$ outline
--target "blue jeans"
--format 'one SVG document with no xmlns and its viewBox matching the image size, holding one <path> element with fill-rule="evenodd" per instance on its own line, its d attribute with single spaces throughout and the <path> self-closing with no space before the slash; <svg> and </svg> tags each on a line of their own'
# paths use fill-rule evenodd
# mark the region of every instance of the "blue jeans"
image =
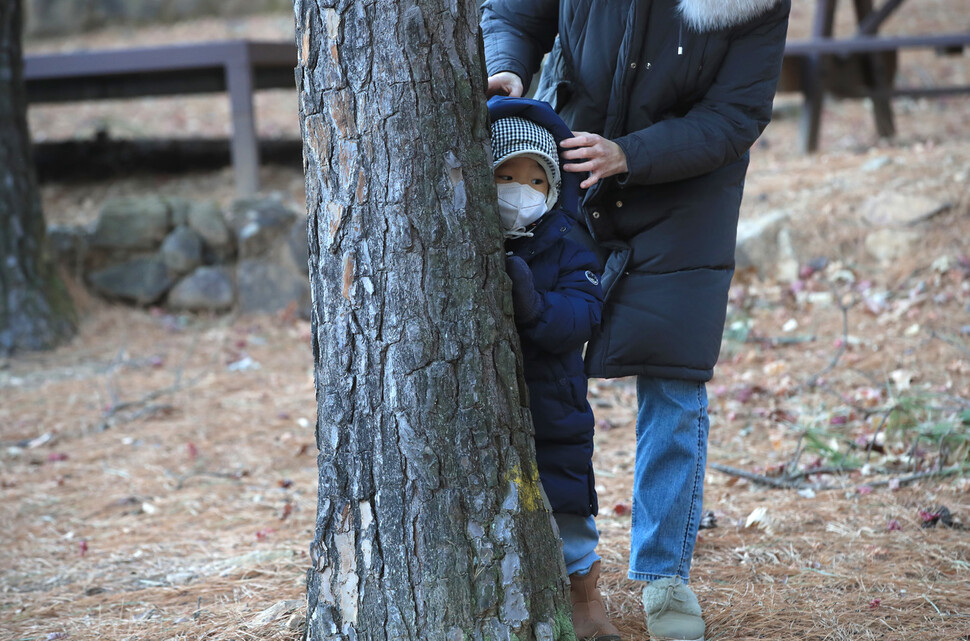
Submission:
<svg viewBox="0 0 970 641">
<path fill-rule="evenodd" d="M 594 563 L 601 558 L 595 551 L 599 538 L 593 515 L 586 517 L 573 514 L 561 513 L 553 513 L 563 545 L 563 553 L 568 576 L 577 573 L 583 575 L 587 574 Z"/>
<path fill-rule="evenodd" d="M 677 576 L 687 582 L 701 514 L 703 486 L 709 428 L 707 392 L 704 383 L 639 376 L 637 380 L 638 411 L 636 428 L 637 442 L 634 478 L 629 579 L 645 581 Z"/>
</svg>

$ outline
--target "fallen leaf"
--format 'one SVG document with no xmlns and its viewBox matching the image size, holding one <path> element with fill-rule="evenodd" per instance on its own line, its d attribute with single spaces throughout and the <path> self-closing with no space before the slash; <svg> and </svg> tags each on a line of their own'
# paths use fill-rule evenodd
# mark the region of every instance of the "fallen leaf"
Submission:
<svg viewBox="0 0 970 641">
<path fill-rule="evenodd" d="M 762 506 L 755 509 L 748 515 L 745 521 L 745 528 L 756 527 L 760 529 L 767 529 L 769 518 L 768 520 L 767 508 Z"/>
<path fill-rule="evenodd" d="M 913 371 L 901 369 L 893 370 L 889 375 L 896 387 L 897 391 L 905 391 L 909 389 L 915 376 Z"/>
</svg>

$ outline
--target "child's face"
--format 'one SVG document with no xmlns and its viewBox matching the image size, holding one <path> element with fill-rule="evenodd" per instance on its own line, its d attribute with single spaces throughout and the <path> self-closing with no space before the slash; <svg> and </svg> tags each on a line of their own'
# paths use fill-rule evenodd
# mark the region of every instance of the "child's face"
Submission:
<svg viewBox="0 0 970 641">
<path fill-rule="evenodd" d="M 547 196 L 549 192 L 549 186 L 545 171 L 534 159 L 522 156 L 518 156 L 505 161 L 494 170 L 494 179 L 496 184 L 507 183 L 518 183 L 527 185 Z"/>
</svg>

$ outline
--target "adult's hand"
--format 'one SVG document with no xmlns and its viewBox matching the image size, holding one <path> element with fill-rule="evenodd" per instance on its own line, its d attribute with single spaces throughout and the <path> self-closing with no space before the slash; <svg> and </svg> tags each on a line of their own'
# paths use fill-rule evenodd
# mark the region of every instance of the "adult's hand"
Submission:
<svg viewBox="0 0 970 641">
<path fill-rule="evenodd" d="M 501 95 L 513 97 L 521 97 L 523 94 L 523 83 L 520 77 L 513 72 L 503 71 L 490 76 L 487 81 L 486 97 L 489 98 L 496 95 Z"/>
<path fill-rule="evenodd" d="M 571 173 L 588 172 L 591 174 L 579 186 L 584 189 L 591 187 L 601 179 L 614 175 L 626 173 L 628 169 L 626 156 L 621 147 L 612 141 L 598 135 L 585 132 L 573 132 L 574 137 L 562 140 L 559 145 L 565 149 L 560 155 L 567 160 L 582 160 L 582 162 L 571 162 L 563 164 L 563 169 Z"/>
</svg>

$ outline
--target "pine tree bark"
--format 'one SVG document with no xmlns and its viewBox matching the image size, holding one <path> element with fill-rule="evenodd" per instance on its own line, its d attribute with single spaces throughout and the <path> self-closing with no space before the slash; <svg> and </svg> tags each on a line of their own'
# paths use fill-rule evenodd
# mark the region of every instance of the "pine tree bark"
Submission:
<svg viewBox="0 0 970 641">
<path fill-rule="evenodd" d="M 537 640 L 574 639 L 561 552 L 538 480 L 531 425 L 509 295 L 491 171 L 476 1 L 394 0 L 295 0 L 299 62 L 296 70 L 304 145 L 313 301 L 313 340 L 318 412 L 316 429 L 319 473 L 318 513 L 308 578 L 308 638 L 435 641 L 502 639 Z"/>
<path fill-rule="evenodd" d="M 21 45 L 22 15 L 21 0 L 4 0 L 0 5 L 0 355 L 7 355 L 14 351 L 48 348 L 73 335 L 75 330 L 75 312 L 68 293 L 47 250 L 46 231 L 31 154 L 26 115 L 26 103 Z"/>
</svg>

